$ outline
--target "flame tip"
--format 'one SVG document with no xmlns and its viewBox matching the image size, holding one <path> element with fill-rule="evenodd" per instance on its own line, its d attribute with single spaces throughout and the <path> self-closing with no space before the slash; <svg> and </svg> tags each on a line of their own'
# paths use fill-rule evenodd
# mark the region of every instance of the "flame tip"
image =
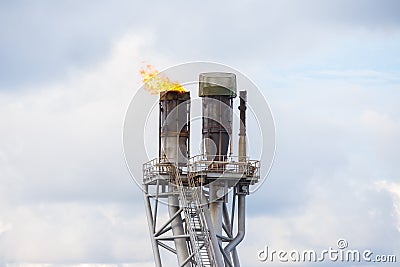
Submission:
<svg viewBox="0 0 400 267">
<path fill-rule="evenodd" d="M 153 65 L 147 64 L 146 66 L 147 72 L 143 67 L 140 71 L 140 75 L 141 74 L 143 78 L 143 82 L 145 85 L 145 89 L 151 94 L 158 94 L 162 92 L 169 91 L 176 91 L 181 93 L 188 92 L 180 83 L 176 82 L 171 82 L 168 77 L 163 77 L 159 74 L 158 70 L 153 69 Z"/>
</svg>

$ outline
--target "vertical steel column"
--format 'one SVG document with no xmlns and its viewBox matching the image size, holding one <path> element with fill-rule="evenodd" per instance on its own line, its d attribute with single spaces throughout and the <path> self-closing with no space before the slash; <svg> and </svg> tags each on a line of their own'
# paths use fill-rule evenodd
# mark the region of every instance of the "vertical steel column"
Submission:
<svg viewBox="0 0 400 267">
<path fill-rule="evenodd" d="M 222 236 L 222 222 L 223 206 L 224 200 L 219 196 L 224 194 L 224 185 L 219 183 L 220 182 L 216 181 L 214 182 L 213 182 L 209 185 L 210 191 L 209 190 L 210 195 L 210 197 L 209 195 L 210 201 L 209 208 L 211 217 L 214 227 L 216 235 L 221 236 Z M 221 239 L 218 244 L 222 245 Z"/>
<path fill-rule="evenodd" d="M 181 266 L 189 256 L 187 247 L 186 240 L 182 238 L 175 238 L 174 240 L 179 266 Z M 169 187 L 168 206 L 169 213 L 170 217 L 174 216 L 179 210 L 179 203 L 178 196 L 174 194 L 174 185 L 170 184 Z M 172 232 L 174 236 L 181 236 L 185 234 L 183 226 L 183 222 L 181 216 L 179 215 L 171 221 Z M 188 264 L 182 265 L 185 267 L 190 267 L 190 263 L 186 263 Z"/>
<path fill-rule="evenodd" d="M 217 265 L 217 266 L 214 267 L 222 267 L 224 266 L 222 254 L 220 252 L 218 241 L 215 230 L 213 226 L 213 224 L 209 210 L 206 208 L 207 204 L 207 199 L 203 192 L 202 194 L 201 192 L 201 202 L 204 208 L 204 216 L 206 220 L 207 225 L 210 226 L 209 228 L 212 246 L 215 253 Z"/>
<path fill-rule="evenodd" d="M 242 193 L 238 195 L 238 230 L 237 234 L 233 240 L 226 246 L 224 250 L 226 255 L 228 255 L 230 259 L 230 255 L 230 254 L 244 238 L 245 234 L 245 207 L 246 203 L 245 200 L 246 194 Z M 234 257 L 235 261 L 237 261 L 234 266 L 236 267 L 240 267 L 239 261 Z"/>
<path fill-rule="evenodd" d="M 247 186 L 243 187 L 246 188 L 243 190 L 242 186 L 238 184 L 237 188 L 234 192 L 234 194 L 237 193 L 238 201 L 238 230 L 237 234 L 228 245 L 224 249 L 226 255 L 232 260 L 235 267 L 240 267 L 240 264 L 236 248 L 239 243 L 244 239 L 245 233 L 245 198 L 248 192 Z M 247 91 L 240 91 L 240 103 L 239 107 L 240 113 L 240 124 L 239 137 L 238 150 L 239 162 L 246 162 L 247 158 L 246 145 L 246 117 Z M 232 252 L 232 257 L 230 256 Z"/>
<path fill-rule="evenodd" d="M 150 234 L 150 238 L 155 262 L 155 266 L 158 267 L 162 267 L 160 253 L 157 241 L 154 236 L 154 221 L 153 217 L 151 204 L 150 199 L 151 198 L 148 192 L 148 185 L 143 185 L 144 192 L 145 192 L 144 196 L 145 208 L 148 222 L 148 226 Z"/>
<path fill-rule="evenodd" d="M 246 112 L 247 106 L 246 108 L 247 96 L 247 91 L 240 91 L 240 103 L 239 107 L 240 113 L 240 123 L 239 138 L 238 151 L 239 161 L 241 162 L 245 162 L 246 160 Z"/>
</svg>

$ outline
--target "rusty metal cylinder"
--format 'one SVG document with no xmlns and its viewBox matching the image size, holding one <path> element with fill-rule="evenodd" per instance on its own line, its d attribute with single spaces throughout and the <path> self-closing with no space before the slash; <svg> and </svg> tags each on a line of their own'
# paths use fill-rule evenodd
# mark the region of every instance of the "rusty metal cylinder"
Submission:
<svg viewBox="0 0 400 267">
<path fill-rule="evenodd" d="M 160 93 L 159 110 L 159 157 L 161 162 L 176 164 L 179 166 L 186 166 L 189 155 L 190 119 L 190 92 L 165 91 Z"/>
<path fill-rule="evenodd" d="M 202 97 L 202 115 L 203 113 L 202 130 L 203 154 L 206 155 L 208 160 L 226 161 L 230 145 L 232 133 L 233 109 L 233 100 L 236 96 L 236 76 L 232 73 L 210 72 L 208 73 L 201 73 L 199 77 L 199 96 Z"/>
</svg>

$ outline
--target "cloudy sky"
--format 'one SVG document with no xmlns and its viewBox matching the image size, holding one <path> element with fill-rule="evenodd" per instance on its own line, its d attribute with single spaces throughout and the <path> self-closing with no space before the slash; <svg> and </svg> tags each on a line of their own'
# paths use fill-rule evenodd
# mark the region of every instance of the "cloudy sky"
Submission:
<svg viewBox="0 0 400 267">
<path fill-rule="evenodd" d="M 400 261 L 400 106 L 400 4 L 397 0 L 273 1 L 60 1 L 0 1 L 0 266 L 152 266 L 152 256 L 141 192 L 130 176 L 125 165 L 122 149 L 122 127 L 125 112 L 131 99 L 141 84 L 138 71 L 145 61 L 161 69 L 184 62 L 204 60 L 222 63 L 242 71 L 256 83 L 267 98 L 275 117 L 277 146 L 275 162 L 270 174 L 260 190 L 248 198 L 247 236 L 239 249 L 243 266 L 264 266 L 268 264 L 257 260 L 257 252 L 266 245 L 274 249 L 325 249 L 335 246 L 338 238 L 345 238 L 352 249 L 369 249 L 378 254 L 395 254 Z M 284 266 L 275 262 L 268 266 Z"/>
</svg>

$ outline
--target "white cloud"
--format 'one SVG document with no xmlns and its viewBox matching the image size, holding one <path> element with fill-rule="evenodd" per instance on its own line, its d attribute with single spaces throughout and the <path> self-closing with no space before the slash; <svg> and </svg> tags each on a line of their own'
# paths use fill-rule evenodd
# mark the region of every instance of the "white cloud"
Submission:
<svg viewBox="0 0 400 267">
<path fill-rule="evenodd" d="M 377 80 L 386 82 L 390 81 L 394 82 L 398 82 L 400 79 L 399 73 L 391 73 L 380 71 L 368 69 L 356 69 L 352 70 L 320 70 L 313 73 L 317 76 L 324 76 L 325 78 L 338 79 L 364 79 L 364 81 L 377 81 Z"/>
<path fill-rule="evenodd" d="M 0 236 L 6 232 L 12 229 L 12 224 L 1 221 L 0 222 Z"/>
<path fill-rule="evenodd" d="M 150 34 L 127 34 L 115 44 L 108 56 L 98 66 L 87 69 L 70 70 L 68 82 L 14 92 L 4 91 L 0 92 L 0 123 L 3 129 L 0 133 L 0 210 L 0 258 L 6 262 L 59 264 L 67 262 L 126 262 L 133 266 L 138 262 L 150 261 L 152 257 L 141 193 L 132 180 L 126 169 L 122 153 L 122 129 L 124 114 L 131 98 L 140 84 L 139 69 L 144 59 L 163 67 L 169 60 L 152 52 L 152 38 Z"/>
<path fill-rule="evenodd" d="M 400 233 L 400 184 L 398 183 L 393 183 L 395 182 L 390 183 L 386 181 L 380 181 L 376 183 L 378 189 L 381 190 L 385 190 L 390 193 L 393 203 L 394 215 L 396 216 L 397 220 L 397 228 Z"/>
<path fill-rule="evenodd" d="M 387 176 L 389 181 L 397 181 L 398 173 L 398 144 L 399 129 L 398 124 L 397 83 L 382 87 L 391 77 L 383 74 L 376 84 L 359 82 L 355 72 L 348 80 L 339 80 L 312 76 L 305 78 L 300 73 L 295 76 L 282 77 L 280 86 L 266 91 L 272 104 L 277 126 L 277 156 L 271 174 L 261 189 L 249 197 L 249 208 L 253 213 L 249 216 L 246 237 L 239 249 L 242 260 L 249 266 L 260 266 L 255 253 L 266 245 L 278 249 L 324 249 L 335 244 L 339 238 L 346 238 L 351 248 L 368 249 L 385 253 L 396 253 L 399 248 L 398 242 L 399 234 L 397 230 L 398 222 L 393 215 L 392 201 L 387 195 L 376 191 L 376 182 Z M 368 75 L 368 71 L 361 71 L 362 75 Z"/>
<path fill-rule="evenodd" d="M 3 235 L 1 241 L 6 244 L 2 252 L 6 261 L 17 262 L 47 263 L 84 262 L 100 262 L 145 261 L 151 258 L 150 246 L 147 245 L 148 233 L 142 230 L 147 229 L 144 210 L 132 205 L 124 206 L 120 204 L 96 204 L 79 202 L 75 203 L 53 203 L 49 202 L 38 205 L 21 206 L 12 211 L 8 211 L 9 220 L 13 220 L 13 229 Z M 142 213 L 140 217 L 134 213 Z"/>
<path fill-rule="evenodd" d="M 257 252 L 267 246 L 272 250 L 283 250 L 287 251 L 296 250 L 300 251 L 312 249 L 319 252 L 330 247 L 337 248 L 336 241 L 342 238 L 347 240 L 350 249 L 357 249 L 361 250 L 368 249 L 377 253 L 396 253 L 398 249 L 398 233 L 394 232 L 396 220 L 390 214 L 392 207 L 390 202 L 385 202 L 381 194 L 376 193 L 376 186 L 372 184 L 352 184 L 345 181 L 354 177 L 332 177 L 327 175 L 318 179 L 319 184 L 304 184 L 310 197 L 307 201 L 303 201 L 299 209 L 268 214 L 268 209 L 276 209 L 267 202 L 257 206 L 262 208 L 265 212 L 261 212 L 257 215 L 249 216 L 247 220 L 247 230 L 245 239 L 239 247 L 239 254 L 243 264 L 247 266 L 260 266 L 264 264 L 257 259 Z M 398 184 L 395 188 L 392 183 L 391 190 L 395 190 L 396 200 L 393 195 L 397 210 L 399 205 Z M 330 183 L 321 179 L 332 180 Z"/>
<path fill-rule="evenodd" d="M 320 1 L 308 0 L 299 2 L 287 1 L 204 1 L 200 4 L 193 2 L 181 2 L 176 4 L 167 2 L 135 2 L 122 0 L 115 4 L 104 1 L 77 3 L 55 3 L 49 0 L 38 3 L 0 3 L 0 25 L 9 25 L 9 27 L 0 27 L 0 33 L 3 38 L 0 48 L 1 63 L 0 82 L 10 85 L 31 81 L 41 82 L 65 79 L 65 71 L 72 66 L 92 66 L 99 63 L 99 59 L 111 45 L 112 41 L 121 38 L 126 31 L 153 31 L 157 37 L 156 50 L 177 57 L 182 60 L 215 59 L 232 64 L 251 65 L 261 70 L 270 68 L 271 64 L 278 66 L 292 66 L 299 62 L 306 64 L 313 60 L 318 60 L 323 53 L 330 54 L 341 46 L 348 46 L 349 40 L 358 40 L 366 35 L 371 36 L 373 40 L 390 39 L 393 33 L 398 33 L 398 3 L 394 1 Z M 368 47 L 370 40 L 365 38 L 361 43 L 363 47 Z"/>
</svg>

